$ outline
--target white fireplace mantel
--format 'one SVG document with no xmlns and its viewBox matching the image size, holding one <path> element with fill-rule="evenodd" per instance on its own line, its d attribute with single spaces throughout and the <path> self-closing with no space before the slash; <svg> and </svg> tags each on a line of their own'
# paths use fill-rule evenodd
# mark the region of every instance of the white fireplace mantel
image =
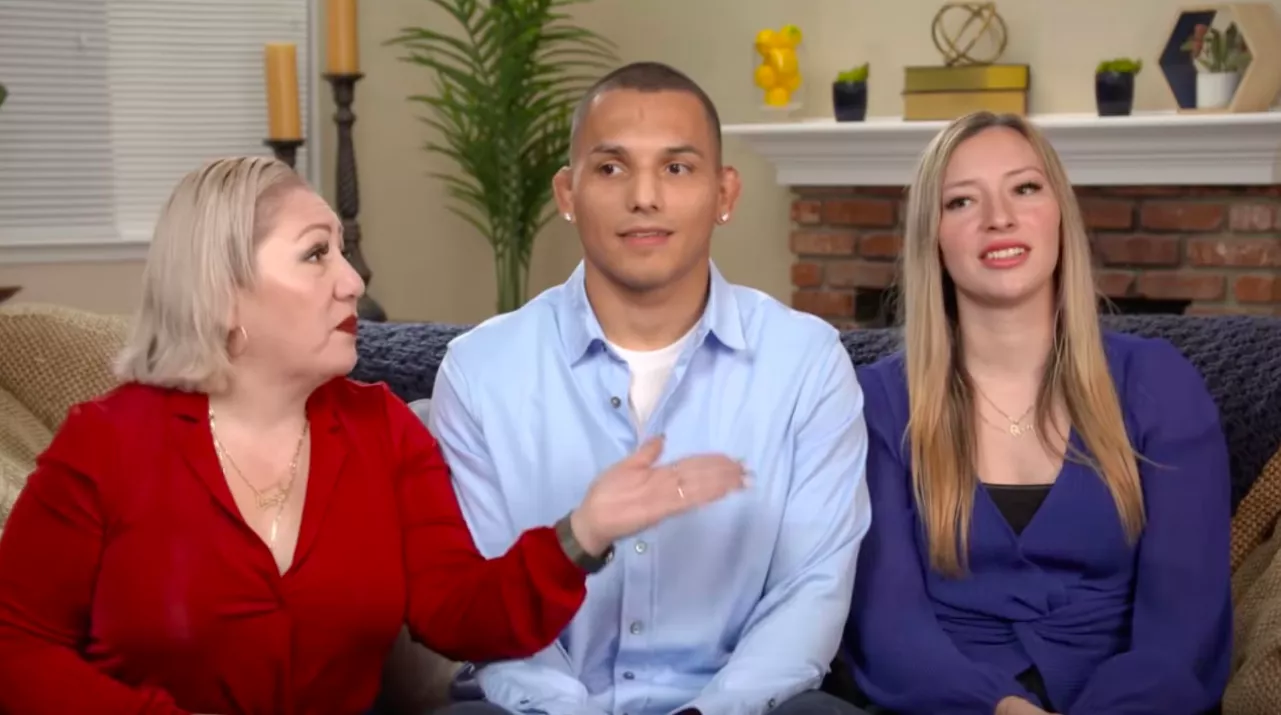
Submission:
<svg viewBox="0 0 1281 715">
<path fill-rule="evenodd" d="M 1091 114 L 1038 115 L 1030 118 L 1043 131 L 1064 162 L 1071 181 L 1077 185 L 1249 185 L 1281 183 L 1281 110 L 1260 113 L 1210 114 L 1151 113 L 1120 117 L 1101 117 Z M 837 122 L 833 120 L 804 120 L 794 122 L 726 125 L 723 134 L 745 144 L 775 165 L 777 182 L 786 186 L 901 186 L 909 184 L 921 151 L 946 122 L 872 118 L 864 122 Z"/>
</svg>

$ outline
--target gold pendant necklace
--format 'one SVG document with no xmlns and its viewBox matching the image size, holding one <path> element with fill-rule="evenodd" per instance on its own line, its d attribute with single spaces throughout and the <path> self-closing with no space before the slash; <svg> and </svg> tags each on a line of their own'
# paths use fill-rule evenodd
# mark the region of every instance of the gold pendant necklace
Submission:
<svg viewBox="0 0 1281 715">
<path fill-rule="evenodd" d="M 277 538 L 279 523 L 286 503 L 290 495 L 297 473 L 297 469 L 303 445 L 309 432 L 309 420 L 305 420 L 289 466 L 289 473 L 287 478 L 261 490 L 248 480 L 217 437 L 215 416 L 211 406 L 208 411 L 210 429 L 217 455 L 225 465 L 229 465 L 239 478 L 253 493 L 256 506 L 262 511 L 275 506 L 276 512 L 271 522 L 268 540 L 269 546 L 274 546 Z"/>
<path fill-rule="evenodd" d="M 1007 430 L 1009 434 L 1015 437 L 1019 437 L 1034 432 L 1036 427 L 1032 423 L 1024 424 L 1025 421 L 1035 408 L 1035 403 L 1031 406 L 1017 419 L 1013 418 L 998 406 L 980 390 L 975 389 L 985 401 L 1007 420 L 1008 424 Z"/>
</svg>

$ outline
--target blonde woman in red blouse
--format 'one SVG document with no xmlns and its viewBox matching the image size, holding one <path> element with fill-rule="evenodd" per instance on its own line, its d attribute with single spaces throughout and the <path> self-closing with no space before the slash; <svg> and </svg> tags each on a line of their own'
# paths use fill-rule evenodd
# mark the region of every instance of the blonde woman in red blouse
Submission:
<svg viewBox="0 0 1281 715">
<path fill-rule="evenodd" d="M 660 466 L 661 443 L 650 443 L 594 480 L 579 506 L 558 523 L 528 530 L 502 557 L 487 561 L 478 553 L 460 511 L 437 443 L 410 410 L 384 387 L 346 379 L 356 360 L 355 303 L 364 285 L 344 257 L 341 224 L 327 205 L 284 163 L 259 157 L 216 160 L 183 178 L 160 216 L 146 270 L 141 311 L 120 365 L 123 386 L 71 410 L 12 511 L 0 542 L 0 713 L 356 715 L 372 706 L 385 659 L 403 623 L 427 646 L 454 660 L 488 661 L 529 656 L 551 643 L 580 607 L 586 575 L 606 561 L 610 542 L 739 489 L 744 476 L 738 463 L 713 455 Z"/>
</svg>

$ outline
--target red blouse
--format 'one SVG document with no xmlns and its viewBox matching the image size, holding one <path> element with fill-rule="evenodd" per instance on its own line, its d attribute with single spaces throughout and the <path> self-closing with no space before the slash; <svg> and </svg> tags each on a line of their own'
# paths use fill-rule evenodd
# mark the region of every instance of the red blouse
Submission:
<svg viewBox="0 0 1281 715">
<path fill-rule="evenodd" d="M 503 557 L 487 561 L 479 554 L 465 524 L 437 443 L 413 413 L 384 387 L 337 379 L 320 388 L 308 403 L 312 423 L 311 466 L 295 560 L 282 577 L 268 548 L 242 520 L 218 464 L 207 419 L 207 397 L 131 384 L 73 408 L 21 493 L 0 539 L 0 712 L 30 715 L 80 713 L 146 715 L 189 713 L 276 715 L 350 715 L 367 711 L 375 698 L 384 661 L 403 622 L 425 645 L 453 659 L 479 661 L 526 657 L 549 645 L 574 616 L 585 595 L 585 574 L 565 556 L 551 527 L 527 531 Z"/>
</svg>

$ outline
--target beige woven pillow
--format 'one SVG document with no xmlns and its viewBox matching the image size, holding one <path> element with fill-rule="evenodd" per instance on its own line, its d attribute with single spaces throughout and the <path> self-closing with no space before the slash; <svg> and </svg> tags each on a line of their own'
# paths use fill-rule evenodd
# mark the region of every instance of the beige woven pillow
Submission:
<svg viewBox="0 0 1281 715">
<path fill-rule="evenodd" d="M 1231 566 L 1234 572 L 1242 565 L 1250 554 L 1270 537 L 1281 515 L 1281 449 L 1278 450 L 1263 469 L 1238 507 L 1231 524 Z"/>
<path fill-rule="evenodd" d="M 61 307 L 36 304 L 13 304 L 0 307 L 0 388 L 8 392 L 51 431 L 56 431 L 71 406 L 104 393 L 117 383 L 111 372 L 111 366 L 127 335 L 129 320 L 126 316 L 103 315 Z"/>
<path fill-rule="evenodd" d="M 0 532 L 16 500 L 34 466 L 36 457 L 46 448 L 52 439 L 52 431 L 38 420 L 29 410 L 7 391 L 0 389 Z"/>
<path fill-rule="evenodd" d="M 1275 715 L 1281 712 L 1281 533 L 1276 532 L 1281 513 L 1281 449 L 1267 464 L 1241 504 L 1233 520 L 1232 549 L 1234 617 L 1234 647 L 1232 673 L 1222 704 L 1224 715 Z"/>
<path fill-rule="evenodd" d="M 116 382 L 111 373 L 111 363 L 123 342 L 129 320 L 121 316 L 107 316 L 53 306 L 33 304 L 14 304 L 0 307 L 0 530 L 34 466 L 36 457 L 45 449 L 72 405 L 92 398 L 111 388 Z"/>
</svg>

